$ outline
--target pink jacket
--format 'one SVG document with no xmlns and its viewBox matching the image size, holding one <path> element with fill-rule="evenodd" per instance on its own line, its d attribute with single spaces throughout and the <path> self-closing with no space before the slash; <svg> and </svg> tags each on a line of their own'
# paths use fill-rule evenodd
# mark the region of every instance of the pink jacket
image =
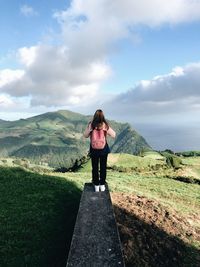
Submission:
<svg viewBox="0 0 200 267">
<path fill-rule="evenodd" d="M 108 131 L 104 122 L 103 124 L 103 128 L 107 133 L 107 135 L 112 136 L 110 137 L 115 138 L 116 136 L 116 134 L 114 130 L 109 126 L 109 127 Z M 85 138 L 88 138 L 90 135 L 91 130 L 92 132 L 91 121 L 86 128 L 83 135 Z"/>
</svg>

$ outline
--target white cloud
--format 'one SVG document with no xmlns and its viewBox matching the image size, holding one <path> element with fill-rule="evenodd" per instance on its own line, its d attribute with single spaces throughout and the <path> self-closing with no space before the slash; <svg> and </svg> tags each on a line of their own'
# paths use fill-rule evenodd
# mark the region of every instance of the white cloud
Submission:
<svg viewBox="0 0 200 267">
<path fill-rule="evenodd" d="M 0 91 L 13 97 L 30 97 L 32 105 L 58 106 L 67 105 L 72 108 L 78 105 L 85 106 L 95 102 L 100 90 L 101 83 L 111 75 L 112 71 L 107 59 L 109 54 L 113 52 L 115 42 L 123 38 L 130 38 L 134 41 L 134 26 L 140 24 L 146 25 L 150 27 L 156 27 L 167 23 L 169 24 L 185 22 L 200 19 L 200 1 L 192 0 L 188 0 L 160 1 L 156 0 L 148 1 L 143 0 L 139 1 L 128 0 L 126 1 L 117 0 L 113 1 L 109 0 L 98 1 L 88 0 L 73 0 L 70 7 L 65 10 L 55 13 L 54 16 L 60 23 L 62 30 L 63 45 L 55 46 L 49 46 L 41 44 L 29 47 L 23 47 L 18 50 L 18 58 L 23 68 L 19 70 L 2 70 L 0 73 Z M 181 89 L 173 90 L 172 85 L 176 82 L 176 86 L 179 87 L 179 81 L 185 78 L 185 87 L 188 82 L 185 72 L 182 68 L 175 68 L 171 73 L 166 76 L 158 76 L 149 81 L 141 81 L 139 85 L 134 89 L 134 98 L 132 91 L 120 96 L 125 104 L 128 101 L 127 96 L 131 99 L 146 101 L 147 106 L 154 102 L 153 110 L 157 106 L 167 106 L 170 102 L 169 95 L 181 95 Z M 31 6 L 23 5 L 20 11 L 25 15 L 33 15 L 35 12 Z M 162 101 L 159 99 L 158 88 L 163 86 L 164 82 L 167 90 L 162 93 Z"/>
<path fill-rule="evenodd" d="M 82 64 L 89 61 L 100 59 L 104 57 L 113 50 L 113 44 L 120 39 L 125 38 L 131 38 L 131 40 L 139 39 L 137 32 L 134 39 L 134 26 L 140 24 L 152 27 L 160 26 L 163 24 L 175 24 L 185 22 L 189 22 L 200 19 L 200 1 L 192 0 L 177 0 L 171 1 L 153 0 L 149 1 L 143 0 L 140 1 L 130 0 L 123 1 L 119 0 L 105 0 L 101 1 L 85 0 L 74 0 L 68 9 L 60 12 L 56 12 L 54 16 L 60 23 L 62 27 L 63 38 L 70 50 L 70 58 L 71 62 Z"/>
<path fill-rule="evenodd" d="M 64 46 L 55 47 L 51 46 L 38 45 L 38 46 L 28 48 L 26 47 L 19 49 L 18 54 L 20 62 L 24 64 L 24 71 L 20 70 L 5 70 L 0 73 L 0 91 L 16 97 L 31 96 L 31 105 L 38 105 L 53 106 L 85 104 L 92 100 L 99 89 L 99 83 L 111 74 L 110 67 L 103 62 L 88 62 L 85 66 L 73 65 L 73 67 L 69 59 L 69 50 Z"/>
<path fill-rule="evenodd" d="M 31 100 L 26 97 L 22 98 L 12 97 L 11 96 L 6 94 L 0 93 L 0 113 L 4 112 L 5 113 L 12 111 L 15 113 L 16 112 L 23 111 L 29 107 L 29 101 Z"/>
<path fill-rule="evenodd" d="M 25 73 L 25 71 L 23 70 L 19 70 L 3 69 L 5 70 L 0 70 L 0 91 L 1 89 L 2 88 L 8 84 L 10 84 L 17 81 L 18 80 L 22 78 L 22 77 Z"/>
<path fill-rule="evenodd" d="M 143 0 L 140 1 L 130 0 L 123 1 L 119 0 L 105 0 L 101 1 L 85 0 L 75 0 L 71 2 L 71 7 L 65 11 L 60 13 L 60 17 L 62 20 L 73 21 L 72 26 L 76 27 L 83 24 L 83 19 L 81 19 L 81 16 L 85 16 L 90 20 L 96 21 L 100 18 L 105 20 L 103 21 L 113 22 L 113 26 L 115 26 L 114 22 L 118 21 L 123 22 L 127 24 L 136 24 L 140 23 L 152 26 L 157 25 L 163 23 L 177 23 L 185 21 L 192 21 L 199 18 L 200 14 L 200 0 L 176 0 L 167 2 L 163 0 L 153 0 L 149 1 Z"/>
<path fill-rule="evenodd" d="M 29 66 L 35 61 L 37 53 L 37 47 L 35 46 L 34 46 L 27 48 L 28 47 L 23 47 L 18 50 L 18 55 L 19 61 L 27 67 Z"/>
<path fill-rule="evenodd" d="M 34 8 L 28 5 L 24 5 L 20 7 L 20 10 L 21 14 L 22 14 L 27 17 L 36 16 L 38 15 L 38 13 L 35 9 L 34 11 Z"/>
<path fill-rule="evenodd" d="M 147 123 L 153 118 L 153 120 L 162 123 L 181 123 L 186 121 L 190 122 L 191 118 L 200 116 L 200 111 L 199 107 L 200 99 L 200 64 L 198 61 L 197 63 L 189 64 L 183 67 L 177 67 L 173 69 L 171 73 L 157 76 L 151 80 L 141 81 L 132 89 L 115 97 L 109 102 L 105 104 L 105 109 L 111 114 L 117 114 L 118 110 L 121 110 L 117 117 L 122 117 L 128 121 L 131 121 Z"/>
<path fill-rule="evenodd" d="M 1 108 L 5 108 L 9 107 L 13 105 L 13 102 L 9 96 L 4 95 L 0 95 L 0 106 Z"/>
<path fill-rule="evenodd" d="M 141 81 L 132 89 L 122 94 L 119 94 L 109 101 L 103 104 L 102 108 L 107 116 L 124 122 L 128 121 L 138 130 L 155 149 L 164 149 L 169 148 L 176 151 L 191 150 L 200 150 L 200 141 L 199 137 L 200 133 L 200 68 L 200 62 L 196 62 L 182 67 L 175 67 L 169 74 L 157 76 L 151 80 Z"/>
<path fill-rule="evenodd" d="M 30 106 L 31 97 L 14 97 L 7 94 L 1 93 L 0 94 L 0 119 L 7 120 L 16 120 L 20 118 L 26 118 L 30 117 L 47 112 L 51 111 L 55 111 L 55 107 L 48 108 L 48 107 L 41 106 L 33 107 Z"/>
</svg>

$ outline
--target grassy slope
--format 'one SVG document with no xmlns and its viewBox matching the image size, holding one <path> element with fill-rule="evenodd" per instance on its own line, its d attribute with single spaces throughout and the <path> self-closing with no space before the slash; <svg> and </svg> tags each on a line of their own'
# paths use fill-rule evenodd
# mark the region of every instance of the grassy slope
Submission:
<svg viewBox="0 0 200 267">
<path fill-rule="evenodd" d="M 85 182 L 91 182 L 91 166 L 89 161 L 79 172 L 73 173 L 52 173 L 51 177 L 31 173 L 27 173 L 16 169 L 0 168 L 0 194 L 2 198 L 0 213 L 1 232 L 0 247 L 2 258 L 0 262 L 4 261 L 4 266 L 17 266 L 12 263 L 19 261 L 18 266 L 25 266 L 25 262 L 30 266 L 64 266 L 62 261 L 58 263 L 58 258 L 65 257 L 70 240 L 80 197 L 80 193 L 83 188 Z M 199 224 L 200 204 L 199 184 L 185 183 L 167 178 L 162 176 L 158 177 L 143 175 L 136 175 L 134 171 L 130 172 L 121 172 L 108 170 L 107 180 L 111 192 L 125 192 L 131 194 L 144 196 L 159 201 L 159 203 L 183 216 L 187 219 L 195 226 Z M 114 164 L 120 166 L 130 166 L 139 164 L 144 167 L 150 164 L 157 164 L 155 159 L 160 156 L 155 153 L 149 153 L 143 157 L 136 157 L 128 155 L 118 154 L 109 156 L 109 165 Z M 197 248 L 200 244 L 196 243 L 193 245 Z M 55 265 L 49 263 L 49 258 Z M 164 160 L 160 157 L 159 162 Z"/>
<path fill-rule="evenodd" d="M 158 163 L 162 165 L 162 167 L 165 163 L 165 161 L 164 157 L 153 151 L 154 152 L 150 152 L 146 153 L 144 157 L 136 156 L 128 154 L 110 154 L 108 158 L 108 166 L 112 167 L 113 166 L 121 167 L 126 168 L 133 168 L 138 167 L 138 169 L 145 169 L 148 167 L 158 164 Z"/>
<path fill-rule="evenodd" d="M 200 179 L 200 156 L 196 157 L 191 157 L 183 158 L 182 161 L 186 168 L 186 170 L 188 170 L 189 175 L 194 177 L 198 179 Z"/>
<path fill-rule="evenodd" d="M 107 175 L 107 180 L 111 192 L 123 192 L 145 196 L 149 198 L 158 200 L 162 204 L 179 212 L 181 215 L 189 217 L 194 215 L 200 213 L 200 197 L 199 184 L 185 183 L 168 178 L 162 177 L 150 177 L 141 175 L 136 175 L 133 173 L 126 173 L 108 170 Z M 65 176 L 67 180 L 71 181 L 75 180 L 78 184 L 79 188 L 83 188 L 85 182 L 91 181 L 91 174 L 88 174 L 89 165 L 86 165 L 87 171 L 81 170 L 82 173 L 76 173 L 60 174 L 61 176 Z"/>
<path fill-rule="evenodd" d="M 1 266 L 64 266 L 67 254 L 69 248 L 75 220 L 79 204 L 81 190 L 77 188 L 75 183 L 67 181 L 66 179 L 55 177 L 44 176 L 37 174 L 26 172 L 18 168 L 9 169 L 0 167 L 0 194 L 1 198 L 0 207 L 0 260 Z"/>
<path fill-rule="evenodd" d="M 110 154 L 108 158 L 108 166 L 114 166 L 127 168 L 137 166 L 141 168 L 144 171 L 135 175 L 135 171 L 123 172 L 108 170 L 108 175 L 107 180 L 111 191 L 134 193 L 158 200 L 163 204 L 176 210 L 183 215 L 193 215 L 199 212 L 200 214 L 200 197 L 199 186 L 198 184 L 186 183 L 178 181 L 165 177 L 165 172 L 160 176 L 151 176 L 145 175 L 147 167 L 158 164 L 165 166 L 163 158 L 156 152 L 149 152 L 144 157 L 140 157 L 127 154 Z M 91 180 L 91 164 L 89 160 L 77 173 L 56 174 L 66 177 L 67 180 L 77 182 L 79 188 L 83 188 L 84 183 Z M 173 173 L 172 168 L 168 171 Z"/>
<path fill-rule="evenodd" d="M 162 156 L 155 152 L 148 152 L 144 157 L 140 157 L 127 154 L 110 154 L 108 158 L 108 166 L 113 167 L 113 166 L 122 167 L 129 170 L 128 172 L 121 172 L 110 170 L 108 170 L 108 175 L 107 180 L 109 184 L 109 187 L 112 192 L 123 192 L 145 196 L 158 201 L 169 208 L 172 208 L 178 212 L 183 216 L 187 216 L 189 218 L 196 217 L 196 214 L 200 214 L 200 192 L 198 184 L 180 182 L 176 180 L 170 179 L 169 175 L 175 175 L 173 169 L 165 169 L 165 162 Z M 84 180 L 87 180 L 88 175 L 91 171 L 91 163 L 87 162 L 80 171 L 82 175 L 78 173 L 69 174 L 65 174 L 70 180 L 76 179 L 82 188 Z M 163 170 L 159 172 L 160 176 L 148 174 L 147 167 L 159 164 L 163 166 Z M 196 169 L 197 163 L 200 163 L 200 157 L 194 159 L 194 165 Z M 134 170 L 135 165 L 143 171 L 136 173 Z M 192 159 L 187 159 L 187 164 L 192 163 Z M 193 223 L 198 226 L 199 221 L 194 220 Z M 133 166 L 133 172 L 128 168 Z M 90 173 L 88 177 L 92 177 Z M 186 165 L 186 159 L 184 163 Z M 166 177 L 166 173 L 169 177 Z"/>
</svg>

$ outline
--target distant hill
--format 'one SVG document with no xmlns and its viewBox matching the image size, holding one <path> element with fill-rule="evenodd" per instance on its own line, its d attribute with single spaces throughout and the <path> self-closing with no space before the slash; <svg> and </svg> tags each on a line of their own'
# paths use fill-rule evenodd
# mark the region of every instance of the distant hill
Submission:
<svg viewBox="0 0 200 267">
<path fill-rule="evenodd" d="M 83 132 L 87 124 L 91 117 L 65 110 L 58 110 L 60 111 L 46 113 L 26 119 L 22 119 L 15 121 L 6 121 L 0 120 L 0 156 L 4 157 L 13 156 L 21 158 L 26 158 L 38 164 L 47 164 L 53 167 L 70 167 L 78 160 L 87 154 L 90 140 L 83 138 Z M 145 150 L 151 150 L 151 148 L 143 137 L 136 132 L 128 123 L 119 123 L 115 121 L 109 121 L 110 124 L 116 132 L 117 136 L 115 140 L 109 139 L 108 141 L 111 148 L 112 152 L 127 153 L 136 155 Z"/>
<path fill-rule="evenodd" d="M 180 152 L 174 153 L 179 156 L 190 157 L 200 156 L 200 151 L 182 151 L 184 152 Z"/>
<path fill-rule="evenodd" d="M 0 120 L 0 125 L 2 123 L 6 123 L 6 121 L 1 119 Z"/>
</svg>

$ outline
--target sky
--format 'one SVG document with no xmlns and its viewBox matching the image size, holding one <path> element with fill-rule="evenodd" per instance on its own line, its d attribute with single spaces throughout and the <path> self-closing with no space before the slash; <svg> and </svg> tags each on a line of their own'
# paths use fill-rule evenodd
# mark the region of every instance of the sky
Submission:
<svg viewBox="0 0 200 267">
<path fill-rule="evenodd" d="M 159 0 L 74 0 L 70 1 L 64 0 L 32 0 L 27 1 L 9 0 L 0 0 L 0 119 L 7 120 L 15 120 L 28 117 L 47 112 L 65 109 L 84 114 L 94 114 L 95 110 L 100 108 L 104 111 L 106 118 L 124 122 L 129 122 L 147 141 L 156 150 L 171 149 L 175 151 L 200 150 L 200 18 L 200 0 L 175 0 L 171 1 Z"/>
</svg>

